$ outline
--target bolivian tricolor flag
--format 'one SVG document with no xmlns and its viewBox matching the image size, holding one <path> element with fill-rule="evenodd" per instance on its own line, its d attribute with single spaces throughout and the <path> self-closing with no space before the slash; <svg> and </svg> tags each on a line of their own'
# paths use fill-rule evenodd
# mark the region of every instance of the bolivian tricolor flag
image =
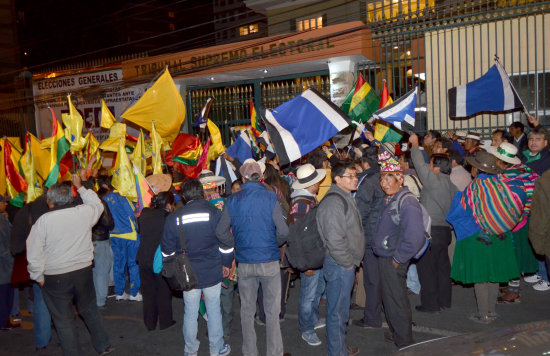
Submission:
<svg viewBox="0 0 550 356">
<path fill-rule="evenodd" d="M 392 125 L 386 122 L 379 120 L 377 120 L 375 124 L 374 134 L 374 138 L 382 143 L 387 142 L 399 142 L 404 135 L 399 131 L 395 129 Z"/>
<path fill-rule="evenodd" d="M 260 135 L 262 131 L 259 124 L 258 119 L 257 113 L 252 99 L 251 98 L 249 103 L 250 105 L 250 109 L 251 127 L 259 133 L 256 135 L 255 131 L 254 133 L 257 137 L 258 136 Z"/>
<path fill-rule="evenodd" d="M 152 198 L 154 195 L 153 190 L 144 176 L 136 164 L 134 162 L 133 167 L 136 184 L 136 187 L 138 202 L 136 209 L 141 212 L 142 208 L 150 207 Z"/>
<path fill-rule="evenodd" d="M 70 144 L 66 139 L 61 125 L 57 119 L 54 112 L 52 108 L 50 108 L 53 120 L 52 121 L 52 133 L 50 145 L 50 171 L 47 177 L 44 185 L 49 188 L 57 182 L 60 171 L 61 160 L 70 149 Z"/>
<path fill-rule="evenodd" d="M 7 192 L 11 198 L 10 204 L 11 204 L 17 207 L 22 207 L 24 203 L 24 195 L 27 188 L 27 184 L 17 169 L 15 153 L 12 146 L 7 139 L 5 140 L 4 149 L 4 166 L 6 177 Z"/>
<path fill-rule="evenodd" d="M 341 110 L 349 116 L 352 120 L 365 123 L 373 113 L 377 111 L 380 103 L 380 100 L 378 96 L 371 87 L 364 79 L 362 75 L 360 75 L 353 88 L 349 93 L 341 106 Z"/>
<path fill-rule="evenodd" d="M 385 79 L 384 81 L 383 88 L 380 101 L 379 109 L 383 108 L 393 103 L 393 100 L 389 94 L 387 87 L 387 84 Z"/>
<path fill-rule="evenodd" d="M 188 134 L 184 133 L 180 133 L 175 140 L 172 146 L 173 152 L 173 156 L 172 161 L 186 165 L 196 166 L 201 155 L 203 150 L 203 148 L 198 137 Z"/>
</svg>

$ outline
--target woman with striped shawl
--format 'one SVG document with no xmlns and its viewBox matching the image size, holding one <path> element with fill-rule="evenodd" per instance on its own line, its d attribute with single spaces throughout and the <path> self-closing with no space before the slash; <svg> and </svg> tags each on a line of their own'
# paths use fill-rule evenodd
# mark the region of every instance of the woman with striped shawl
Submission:
<svg viewBox="0 0 550 356">
<path fill-rule="evenodd" d="M 509 180 L 505 181 L 497 176 L 499 170 L 496 164 L 496 157 L 483 151 L 465 160 L 472 166 L 473 182 L 462 192 L 457 192 L 451 204 L 450 210 L 447 216 L 447 220 L 454 228 L 457 238 L 453 264 L 451 271 L 451 279 L 466 284 L 474 284 L 478 311 L 469 318 L 476 322 L 488 324 L 497 318 L 496 307 L 499 283 L 520 277 L 511 235 L 511 231 L 521 220 L 526 197 L 522 182 L 518 180 Z"/>
</svg>

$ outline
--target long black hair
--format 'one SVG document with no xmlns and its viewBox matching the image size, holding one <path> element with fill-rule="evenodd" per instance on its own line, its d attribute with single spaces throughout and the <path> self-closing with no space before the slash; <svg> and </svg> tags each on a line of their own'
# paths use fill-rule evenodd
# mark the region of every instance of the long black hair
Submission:
<svg viewBox="0 0 550 356">
<path fill-rule="evenodd" d="M 174 198 L 172 194 L 168 192 L 161 192 L 153 197 L 151 203 L 151 207 L 154 209 L 165 209 L 167 205 L 175 203 L 174 202 Z"/>
</svg>

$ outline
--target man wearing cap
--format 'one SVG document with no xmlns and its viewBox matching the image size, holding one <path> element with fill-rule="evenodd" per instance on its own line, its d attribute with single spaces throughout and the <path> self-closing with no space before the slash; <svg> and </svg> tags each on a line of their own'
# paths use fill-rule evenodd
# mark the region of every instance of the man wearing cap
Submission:
<svg viewBox="0 0 550 356">
<path fill-rule="evenodd" d="M 285 242 L 288 234 L 288 227 L 284 218 L 275 193 L 269 191 L 264 184 L 260 183 L 262 178 L 261 168 L 257 162 L 249 162 L 242 165 L 239 170 L 243 180 L 242 190 L 232 195 L 228 198 L 221 218 L 216 229 L 216 235 L 221 242 L 228 246 L 235 246 L 235 257 L 238 264 L 238 277 L 241 302 L 241 320 L 243 340 L 242 353 L 246 356 L 254 356 L 258 355 L 254 325 L 258 287 L 261 285 L 264 295 L 266 319 L 266 344 L 268 356 L 283 356 L 283 344 L 279 322 L 281 291 L 280 266 L 280 253 L 279 246 Z"/>
<path fill-rule="evenodd" d="M 478 152 L 484 150 L 479 146 L 481 138 L 478 132 L 469 131 L 465 139 L 464 146 L 465 153 L 464 154 L 465 157 L 469 157 L 473 156 Z"/>
<path fill-rule="evenodd" d="M 381 285 L 377 259 L 372 249 L 372 237 L 374 228 L 381 208 L 384 200 L 384 194 L 380 186 L 380 168 L 377 161 L 377 152 L 378 148 L 376 146 L 366 148 L 363 152 L 361 159 L 361 164 L 364 171 L 359 175 L 357 191 L 355 194 L 355 198 L 361 217 L 365 241 L 365 253 L 363 259 L 363 280 L 365 291 L 365 304 L 363 318 L 358 320 L 353 320 L 354 325 L 364 328 L 380 328 L 382 325 L 381 313 L 382 309 Z"/>
<path fill-rule="evenodd" d="M 345 341 L 346 329 L 349 316 L 352 289 L 355 276 L 355 268 L 360 265 L 364 254 L 365 240 L 360 214 L 351 193 L 357 189 L 358 178 L 355 166 L 352 162 L 336 163 L 331 172 L 333 184 L 323 199 L 317 211 L 317 224 L 320 235 L 326 246 L 327 250 L 323 268 L 323 272 L 326 283 L 327 315 L 326 329 L 328 354 L 331 356 L 336 355 L 356 354 L 360 351 L 355 347 L 347 347 Z"/>
<path fill-rule="evenodd" d="M 535 181 L 540 177 L 528 167 L 521 163 L 520 159 L 516 156 L 517 152 L 517 147 L 512 144 L 507 142 L 503 142 L 497 147 L 489 147 L 488 152 L 497 158 L 496 164 L 502 171 L 501 176 L 506 179 L 517 179 L 523 181 L 527 197 L 523 212 L 523 217 L 521 222 L 512 230 L 513 240 L 517 260 L 520 273 L 525 274 L 532 274 L 536 272 L 538 268 L 538 264 L 531 246 L 528 239 L 529 219 L 531 203 Z M 497 299 L 499 303 L 515 303 L 520 302 L 520 278 L 508 281 L 508 287 L 505 294 Z"/>
<path fill-rule="evenodd" d="M 399 347 L 404 347 L 413 343 L 412 332 L 412 316 L 407 291 L 406 281 L 407 269 L 411 260 L 425 243 L 423 220 L 421 207 L 417 199 L 403 185 L 403 174 L 401 166 L 386 152 L 379 154 L 380 172 L 380 185 L 386 196 L 374 231 L 372 243 L 374 253 L 378 258 L 382 290 L 382 297 L 386 318 L 391 332 L 384 334 L 386 341 L 394 343 Z"/>
<path fill-rule="evenodd" d="M 302 339 L 307 342 L 310 346 L 317 346 L 322 343 L 314 329 L 323 327 L 324 321 L 319 319 L 319 303 L 325 288 L 322 268 L 317 270 L 309 270 L 300 273 L 300 280 L 301 280 L 298 312 L 300 331 L 302 335 Z M 308 163 L 299 167 L 297 171 L 297 180 L 292 184 L 293 191 L 291 198 L 289 214 L 289 224 L 293 223 L 308 213 L 312 207 L 316 206 L 318 202 L 316 197 L 320 184 L 324 179 L 327 172 L 323 169 L 316 169 L 313 165 Z"/>
<path fill-rule="evenodd" d="M 428 212 L 431 218 L 431 234 L 432 238 L 431 247 L 417 263 L 418 273 L 422 287 L 420 293 L 422 305 L 416 306 L 416 310 L 423 312 L 436 312 L 443 308 L 451 308 L 452 285 L 449 277 L 450 269 L 450 263 L 448 253 L 448 246 L 451 241 L 451 229 L 445 218 L 449 210 L 451 202 L 457 189 L 450 179 L 452 167 L 451 160 L 447 155 L 437 153 L 433 154 L 429 165 L 425 163 L 418 147 L 418 138 L 417 134 L 411 134 L 409 140 L 411 148 L 411 157 L 423 187 L 420 200 Z"/>
</svg>

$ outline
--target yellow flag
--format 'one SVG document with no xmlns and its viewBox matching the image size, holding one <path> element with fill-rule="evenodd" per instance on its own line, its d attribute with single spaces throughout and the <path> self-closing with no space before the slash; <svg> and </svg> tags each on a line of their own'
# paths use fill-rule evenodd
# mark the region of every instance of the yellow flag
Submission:
<svg viewBox="0 0 550 356">
<path fill-rule="evenodd" d="M 156 130 L 154 121 L 152 124 L 152 129 L 150 133 L 152 144 L 152 158 L 153 174 L 163 174 L 162 167 L 162 159 L 161 150 L 163 145 L 161 137 Z"/>
<path fill-rule="evenodd" d="M 26 146 L 26 150 L 23 156 L 20 161 L 20 165 L 24 175 L 25 180 L 27 184 L 27 188 L 26 203 L 28 204 L 32 202 L 38 198 L 43 192 L 42 182 L 39 177 L 35 168 L 34 155 L 32 151 L 32 143 L 31 138 L 29 133 L 27 133 Z"/>
<path fill-rule="evenodd" d="M 107 106 L 104 100 L 102 98 L 101 103 L 101 109 L 100 126 L 106 129 L 110 129 L 112 125 L 116 123 L 116 119 L 115 118 Z"/>
<path fill-rule="evenodd" d="M 152 131 L 152 122 L 155 122 L 157 133 L 169 142 L 173 142 L 176 137 L 185 118 L 185 106 L 181 96 L 167 68 L 165 71 L 134 105 L 127 109 L 121 116 L 125 119 L 138 125 L 150 132 Z"/>
<path fill-rule="evenodd" d="M 101 155 L 99 149 L 99 143 L 95 137 L 92 132 L 88 132 L 85 138 L 85 145 L 78 158 L 80 162 L 81 167 L 87 167 L 93 156 L 95 156 L 97 161 L 93 164 L 91 168 L 97 168 L 101 167 L 102 162 L 101 161 Z"/>
<path fill-rule="evenodd" d="M 208 119 L 207 122 L 207 126 L 210 133 L 211 139 L 211 143 L 208 152 L 208 161 L 214 161 L 219 155 L 219 154 L 223 153 L 226 149 L 222 142 L 221 134 L 219 129 L 212 120 Z"/>
<path fill-rule="evenodd" d="M 125 138 L 119 138 L 119 145 L 117 153 L 115 166 L 113 171 L 112 186 L 118 191 L 120 195 L 127 197 L 130 201 L 137 201 L 137 194 L 134 175 L 125 147 Z"/>
<path fill-rule="evenodd" d="M 146 175 L 146 165 L 145 148 L 145 144 L 143 134 L 143 133 L 140 129 L 140 132 L 136 146 L 132 154 L 132 161 L 136 167 L 140 170 L 141 174 Z"/>
<path fill-rule="evenodd" d="M 109 151 L 116 152 L 118 151 L 120 138 L 125 138 L 126 132 L 126 125 L 121 123 L 116 123 L 110 128 L 109 137 L 105 141 L 101 143 L 100 148 L 105 151 Z"/>
<path fill-rule="evenodd" d="M 83 120 L 80 114 L 74 106 L 71 100 L 70 93 L 67 97 L 69 109 L 69 114 L 62 114 L 62 121 L 66 128 L 64 131 L 65 137 L 71 146 L 71 153 L 75 153 L 81 151 L 85 144 L 85 140 L 82 136 Z"/>
<path fill-rule="evenodd" d="M 50 167 L 50 154 L 49 149 L 51 145 L 47 146 L 48 149 L 41 149 L 42 142 L 31 133 L 27 132 L 28 138 L 29 136 L 31 150 L 34 162 L 35 168 L 40 178 L 45 179 L 49 173 Z"/>
</svg>

